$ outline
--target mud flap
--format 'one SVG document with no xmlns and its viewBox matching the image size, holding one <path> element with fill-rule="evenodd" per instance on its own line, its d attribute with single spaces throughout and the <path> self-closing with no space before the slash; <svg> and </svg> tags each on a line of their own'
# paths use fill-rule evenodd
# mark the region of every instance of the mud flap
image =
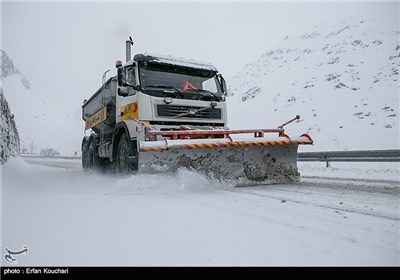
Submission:
<svg viewBox="0 0 400 280">
<path fill-rule="evenodd" d="M 139 171 L 145 173 L 161 171 L 174 171 L 181 167 L 193 169 L 207 175 L 212 178 L 234 181 L 235 185 L 250 185 L 299 182 L 299 174 L 297 170 L 297 144 L 290 144 L 292 145 L 231 147 L 223 147 L 211 149 L 200 148 L 192 149 L 170 149 L 162 151 L 152 151 L 140 152 L 139 157 Z"/>
</svg>

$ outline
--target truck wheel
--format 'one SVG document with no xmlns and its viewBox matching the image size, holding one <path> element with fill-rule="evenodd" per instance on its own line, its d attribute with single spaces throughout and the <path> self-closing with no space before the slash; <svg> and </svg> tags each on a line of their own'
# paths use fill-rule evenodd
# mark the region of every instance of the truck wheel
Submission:
<svg viewBox="0 0 400 280">
<path fill-rule="evenodd" d="M 99 157 L 96 151 L 96 149 L 94 141 L 91 141 L 88 148 L 86 164 L 88 170 L 92 170 L 93 171 L 97 169 L 99 165 Z"/>
<path fill-rule="evenodd" d="M 84 141 L 82 145 L 82 167 L 84 171 L 87 171 L 88 167 L 87 165 L 88 159 L 88 142 L 86 141 Z"/>
<path fill-rule="evenodd" d="M 131 165 L 129 161 L 130 152 L 130 148 L 129 141 L 126 136 L 125 134 L 122 134 L 119 141 L 117 153 L 116 162 L 116 167 L 118 172 L 127 174 L 131 169 Z"/>
</svg>

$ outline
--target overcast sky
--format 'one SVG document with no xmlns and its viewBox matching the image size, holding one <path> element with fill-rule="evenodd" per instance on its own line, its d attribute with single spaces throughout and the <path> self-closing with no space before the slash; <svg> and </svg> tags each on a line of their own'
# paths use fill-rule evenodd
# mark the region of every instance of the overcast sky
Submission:
<svg viewBox="0 0 400 280">
<path fill-rule="evenodd" d="M 24 3 L 2 2 L 2 49 L 6 51 L 20 70 L 31 82 L 33 88 L 45 94 L 55 96 L 66 105 L 80 107 L 82 99 L 89 97 L 101 84 L 101 76 L 105 70 L 110 69 L 115 73 L 115 59 L 125 59 L 125 40 L 131 35 L 135 42 L 134 53 L 148 52 L 189 58 L 213 63 L 227 79 L 248 64 L 256 60 L 260 55 L 276 45 L 287 35 L 293 35 L 307 31 L 313 25 L 326 21 L 330 21 L 361 13 L 370 13 L 382 11 L 399 6 L 380 3 L 326 3 L 322 2 L 290 3 L 240 3 L 234 2 L 213 3 L 184 2 L 142 3 L 138 2 L 124 3 L 99 2 L 85 3 L 60 3 L 38 2 Z"/>
</svg>

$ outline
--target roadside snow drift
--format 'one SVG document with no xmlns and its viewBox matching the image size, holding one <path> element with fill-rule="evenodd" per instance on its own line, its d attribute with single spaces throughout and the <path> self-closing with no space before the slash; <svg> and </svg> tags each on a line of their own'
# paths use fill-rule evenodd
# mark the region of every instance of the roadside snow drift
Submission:
<svg viewBox="0 0 400 280">
<path fill-rule="evenodd" d="M 41 164 L 67 167 L 60 168 L 27 164 L 22 158 L 12 158 L 2 167 L 2 246 L 14 251 L 27 244 L 29 254 L 16 256 L 18 266 L 70 266 L 205 265 L 399 265 L 399 197 L 398 182 L 384 185 L 369 185 L 328 182 L 309 181 L 294 185 L 276 185 L 241 188 L 235 188 L 223 182 L 211 181 L 199 174 L 186 170 L 181 170 L 175 174 L 141 175 L 122 178 L 83 173 L 78 160 L 42 160 Z M 3 258 L 2 265 L 7 266 L 12 265 Z"/>
</svg>

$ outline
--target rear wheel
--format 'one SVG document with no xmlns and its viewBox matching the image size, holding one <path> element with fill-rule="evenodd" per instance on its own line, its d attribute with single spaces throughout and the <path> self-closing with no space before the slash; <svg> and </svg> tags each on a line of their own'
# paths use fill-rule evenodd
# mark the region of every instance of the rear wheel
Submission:
<svg viewBox="0 0 400 280">
<path fill-rule="evenodd" d="M 87 140 L 84 139 L 82 143 L 82 167 L 84 171 L 87 171 L 88 167 L 87 168 L 88 154 L 88 144 L 89 144 Z"/>
<path fill-rule="evenodd" d="M 89 170 L 93 171 L 97 169 L 99 166 L 100 159 L 97 152 L 96 146 L 94 141 L 91 141 L 87 152 L 86 163 L 86 169 Z"/>
</svg>

